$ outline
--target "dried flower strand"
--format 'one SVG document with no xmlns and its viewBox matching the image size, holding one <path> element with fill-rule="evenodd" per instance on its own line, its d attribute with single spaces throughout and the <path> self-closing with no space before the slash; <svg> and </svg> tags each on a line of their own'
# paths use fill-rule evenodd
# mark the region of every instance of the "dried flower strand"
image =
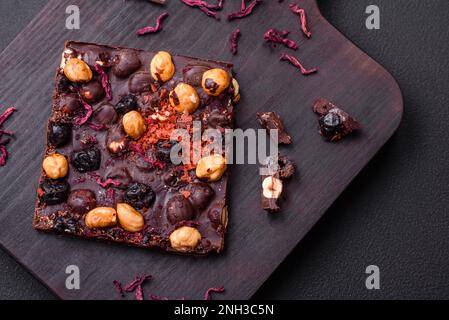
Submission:
<svg viewBox="0 0 449 320">
<path fill-rule="evenodd" d="M 120 282 L 116 280 L 114 280 L 113 283 L 115 289 L 118 294 L 122 297 L 124 297 L 125 296 L 122 286 Z"/>
<path fill-rule="evenodd" d="M 312 34 L 308 29 L 307 18 L 305 10 L 303 9 L 297 4 L 292 3 L 290 6 L 291 11 L 294 13 L 299 15 L 300 19 L 301 27 L 302 31 L 307 38 L 311 38 Z"/>
<path fill-rule="evenodd" d="M 235 55 L 237 54 L 238 48 L 238 42 L 239 38 L 241 35 L 241 31 L 238 27 L 236 30 L 231 33 L 230 40 L 230 49 L 232 54 Z"/>
<path fill-rule="evenodd" d="M 273 29 L 269 29 L 264 35 L 264 40 L 267 42 L 282 44 L 291 49 L 295 50 L 299 49 L 296 42 L 292 40 L 287 38 L 291 31 Z"/>
<path fill-rule="evenodd" d="M 245 0 L 242 0 L 241 7 L 240 11 L 235 12 L 228 15 L 227 17 L 228 21 L 231 21 L 235 19 L 243 18 L 249 16 L 252 12 L 255 6 L 261 2 L 260 0 L 252 0 L 252 2 L 247 6 L 246 7 Z"/>
<path fill-rule="evenodd" d="M 2 115 L 0 115 L 0 126 L 2 126 L 5 122 L 17 109 L 14 107 L 9 107 L 4 111 Z"/>
<path fill-rule="evenodd" d="M 81 98 L 81 102 L 83 106 L 86 111 L 85 115 L 82 117 L 75 119 L 74 123 L 79 126 L 83 125 L 84 124 L 88 121 L 91 116 L 93 112 L 93 110 L 92 106 L 91 106 L 83 100 Z"/>
<path fill-rule="evenodd" d="M 191 7 L 197 7 L 208 16 L 216 19 L 219 20 L 219 16 L 218 16 L 216 11 L 223 9 L 224 4 L 224 0 L 218 0 L 217 4 L 211 4 L 203 0 L 181 0 L 183 3 Z"/>
<path fill-rule="evenodd" d="M 111 101 L 112 99 L 112 93 L 111 86 L 109 80 L 109 78 L 107 74 L 100 65 L 96 64 L 95 63 L 95 68 L 96 72 L 100 75 L 101 80 L 101 84 L 103 88 L 106 93 L 106 97 L 108 101 Z"/>
<path fill-rule="evenodd" d="M 309 75 L 317 72 L 318 70 L 317 68 L 307 69 L 306 69 L 296 57 L 283 53 L 282 55 L 281 53 L 280 60 L 283 61 L 287 61 L 300 70 L 300 72 L 304 75 Z"/>
<path fill-rule="evenodd" d="M 216 288 L 211 288 L 207 289 L 207 290 L 204 295 L 204 300 L 211 300 L 211 293 L 221 293 L 225 291 L 225 288 L 223 287 L 220 287 Z"/>
<path fill-rule="evenodd" d="M 137 36 L 141 36 L 152 33 L 156 33 L 162 30 L 163 29 L 162 22 L 165 18 L 169 16 L 170 15 L 166 12 L 158 16 L 156 20 L 156 25 L 154 26 L 148 26 L 141 28 L 136 31 Z"/>
</svg>

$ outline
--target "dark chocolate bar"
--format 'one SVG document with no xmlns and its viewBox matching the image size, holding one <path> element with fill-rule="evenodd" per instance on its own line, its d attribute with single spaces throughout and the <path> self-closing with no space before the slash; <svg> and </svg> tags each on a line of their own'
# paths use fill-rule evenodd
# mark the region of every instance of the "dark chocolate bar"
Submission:
<svg viewBox="0 0 449 320">
<path fill-rule="evenodd" d="M 270 133 L 270 130 L 278 130 L 278 140 L 279 144 L 284 144 L 288 145 L 292 143 L 292 138 L 287 132 L 279 115 L 275 112 L 257 112 L 257 118 L 262 127 Z"/>
<path fill-rule="evenodd" d="M 170 155 L 172 147 L 188 142 L 170 139 L 173 130 L 181 128 L 189 129 L 194 121 L 199 121 L 203 129 L 214 128 L 222 131 L 233 126 L 233 108 L 239 97 L 238 84 L 232 75 L 232 64 L 173 55 L 166 52 L 152 52 L 84 43 L 66 42 L 61 64 L 57 71 L 50 118 L 47 131 L 47 141 L 33 224 L 36 229 L 83 237 L 108 240 L 146 248 L 155 247 L 172 252 L 202 255 L 223 250 L 228 217 L 226 200 L 228 173 L 224 156 L 219 154 L 204 157 L 196 164 L 173 164 Z"/>
</svg>

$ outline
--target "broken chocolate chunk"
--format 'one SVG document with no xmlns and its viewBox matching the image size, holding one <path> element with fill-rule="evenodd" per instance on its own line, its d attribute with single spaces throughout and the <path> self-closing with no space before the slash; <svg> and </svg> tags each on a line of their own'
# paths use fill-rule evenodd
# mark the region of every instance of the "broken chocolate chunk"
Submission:
<svg viewBox="0 0 449 320">
<path fill-rule="evenodd" d="M 313 105 L 313 111 L 320 116 L 319 121 L 319 131 L 321 135 L 331 142 L 335 142 L 339 141 L 349 134 L 353 132 L 361 129 L 361 124 L 347 113 L 329 101 L 323 98 L 319 98 Z"/>
<path fill-rule="evenodd" d="M 278 141 L 280 144 L 284 144 L 288 145 L 292 143 L 292 139 L 287 133 L 280 117 L 276 112 L 257 112 L 257 118 L 263 128 L 267 130 L 269 134 L 271 130 L 278 130 Z"/>
</svg>

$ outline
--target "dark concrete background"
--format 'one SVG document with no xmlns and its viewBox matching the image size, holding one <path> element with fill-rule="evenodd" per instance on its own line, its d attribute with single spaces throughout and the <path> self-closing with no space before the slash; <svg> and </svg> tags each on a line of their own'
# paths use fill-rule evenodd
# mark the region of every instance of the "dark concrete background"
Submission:
<svg viewBox="0 0 449 320">
<path fill-rule="evenodd" d="M 404 95 L 405 111 L 403 122 L 398 132 L 347 190 L 254 297 L 261 299 L 431 299 L 449 298 L 449 253 L 448 249 L 449 239 L 449 101 L 449 27 L 449 0 L 422 1 L 418 0 L 318 0 L 323 13 L 329 21 L 361 48 L 387 68 L 399 82 Z M 53 295 L 4 252 L 0 250 L 0 299 L 54 299 Z M 41 9 L 48 0 L 0 0 L 0 50 L 4 49 Z M 371 264 L 379 265 L 381 273 L 381 290 L 370 291 L 365 288 L 365 267 Z M 381 30 L 370 31 L 365 28 L 365 8 L 372 3 L 381 8 Z"/>
</svg>

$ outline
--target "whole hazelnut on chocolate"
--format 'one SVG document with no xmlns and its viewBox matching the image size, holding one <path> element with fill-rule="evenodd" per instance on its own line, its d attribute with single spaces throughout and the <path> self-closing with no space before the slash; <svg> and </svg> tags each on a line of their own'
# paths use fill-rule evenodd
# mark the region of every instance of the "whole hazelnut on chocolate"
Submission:
<svg viewBox="0 0 449 320">
<path fill-rule="evenodd" d="M 141 65 L 141 61 L 137 54 L 134 50 L 126 49 L 121 49 L 114 57 L 112 63 L 112 70 L 113 74 L 120 78 L 125 78 L 127 77 L 139 69 Z"/>
<path fill-rule="evenodd" d="M 105 125 L 109 125 L 113 124 L 117 121 L 118 117 L 115 107 L 110 104 L 103 104 L 96 110 L 94 112 L 92 117 L 93 121 L 99 124 Z"/>
<path fill-rule="evenodd" d="M 181 194 L 177 194 L 168 200 L 167 205 L 167 217 L 169 222 L 174 225 L 175 224 L 182 221 L 191 220 L 193 216 L 193 210 L 192 206 L 188 200 Z"/>
<path fill-rule="evenodd" d="M 228 73 L 224 70 L 219 68 L 214 68 L 216 69 L 211 69 L 205 72 L 204 73 L 202 79 L 202 86 L 206 93 L 211 96 L 216 96 L 220 95 L 223 91 L 229 87 L 230 83 L 230 77 Z"/>
<path fill-rule="evenodd" d="M 209 184 L 202 182 L 195 182 L 186 186 L 185 190 L 190 192 L 188 199 L 192 204 L 197 209 L 201 210 L 207 207 L 213 198 L 215 194 L 214 190 L 210 186 Z"/>
<path fill-rule="evenodd" d="M 227 167 L 226 161 L 224 157 L 218 154 L 213 155 L 204 157 L 199 160 L 197 165 L 196 172 L 197 178 L 204 179 L 210 182 L 214 182 L 220 180 L 225 171 L 226 171 Z"/>
<path fill-rule="evenodd" d="M 95 208 L 96 206 L 96 198 L 95 193 L 90 190 L 86 189 L 79 189 L 71 192 L 68 198 L 67 203 L 69 207 L 74 213 L 79 214 L 83 214 Z"/>
<path fill-rule="evenodd" d="M 93 75 L 92 71 L 87 64 L 83 61 L 77 58 L 70 58 L 66 63 L 64 69 L 64 73 L 65 75 L 70 81 L 75 82 L 88 82 L 92 79 Z"/>
<path fill-rule="evenodd" d="M 70 116 L 76 115 L 81 109 L 82 111 L 82 105 L 77 94 L 64 94 L 60 96 L 59 101 L 59 105 L 57 105 L 57 109 L 62 112 Z"/>
<path fill-rule="evenodd" d="M 95 103 L 99 101 L 105 97 L 105 92 L 100 82 L 96 81 L 92 81 L 88 83 L 83 85 L 82 85 L 79 91 L 80 94 L 84 100 L 85 101 L 89 103 Z"/>
<path fill-rule="evenodd" d="M 130 92 L 133 93 L 139 94 L 145 92 L 152 92 L 152 85 L 155 81 L 149 72 L 137 72 L 131 76 L 128 82 L 128 87 Z"/>
<path fill-rule="evenodd" d="M 68 171 L 68 162 L 66 157 L 58 153 L 54 153 L 54 154 L 48 156 L 44 159 L 43 164 L 42 166 L 48 178 L 53 179 L 58 179 L 63 178 L 67 175 Z"/>
<path fill-rule="evenodd" d="M 180 83 L 176 86 L 174 90 L 170 92 L 169 99 L 170 103 L 174 108 L 177 112 L 190 114 L 196 111 L 197 108 L 199 107 L 200 101 L 199 97 L 195 89 L 191 86 L 185 83 Z"/>
<path fill-rule="evenodd" d="M 144 135 L 146 131 L 146 127 L 145 120 L 142 116 L 138 111 L 130 111 L 124 115 L 122 122 L 123 123 L 123 127 L 128 136 L 129 136 L 133 139 L 138 139 Z"/>
<path fill-rule="evenodd" d="M 187 226 L 182 226 L 171 233 L 169 237 L 170 243 L 172 248 L 178 251 L 186 251 L 194 249 L 200 242 L 202 237 L 200 232 L 195 228 Z"/>
<path fill-rule="evenodd" d="M 175 72 L 175 67 L 170 53 L 163 51 L 159 51 L 153 58 L 150 65 L 150 70 L 153 77 L 156 81 L 166 82 L 172 78 Z"/>
<path fill-rule="evenodd" d="M 129 141 L 121 125 L 115 125 L 108 130 L 108 133 L 106 139 L 106 145 L 109 152 L 114 155 L 119 156 L 123 154 L 128 151 Z"/>
</svg>

